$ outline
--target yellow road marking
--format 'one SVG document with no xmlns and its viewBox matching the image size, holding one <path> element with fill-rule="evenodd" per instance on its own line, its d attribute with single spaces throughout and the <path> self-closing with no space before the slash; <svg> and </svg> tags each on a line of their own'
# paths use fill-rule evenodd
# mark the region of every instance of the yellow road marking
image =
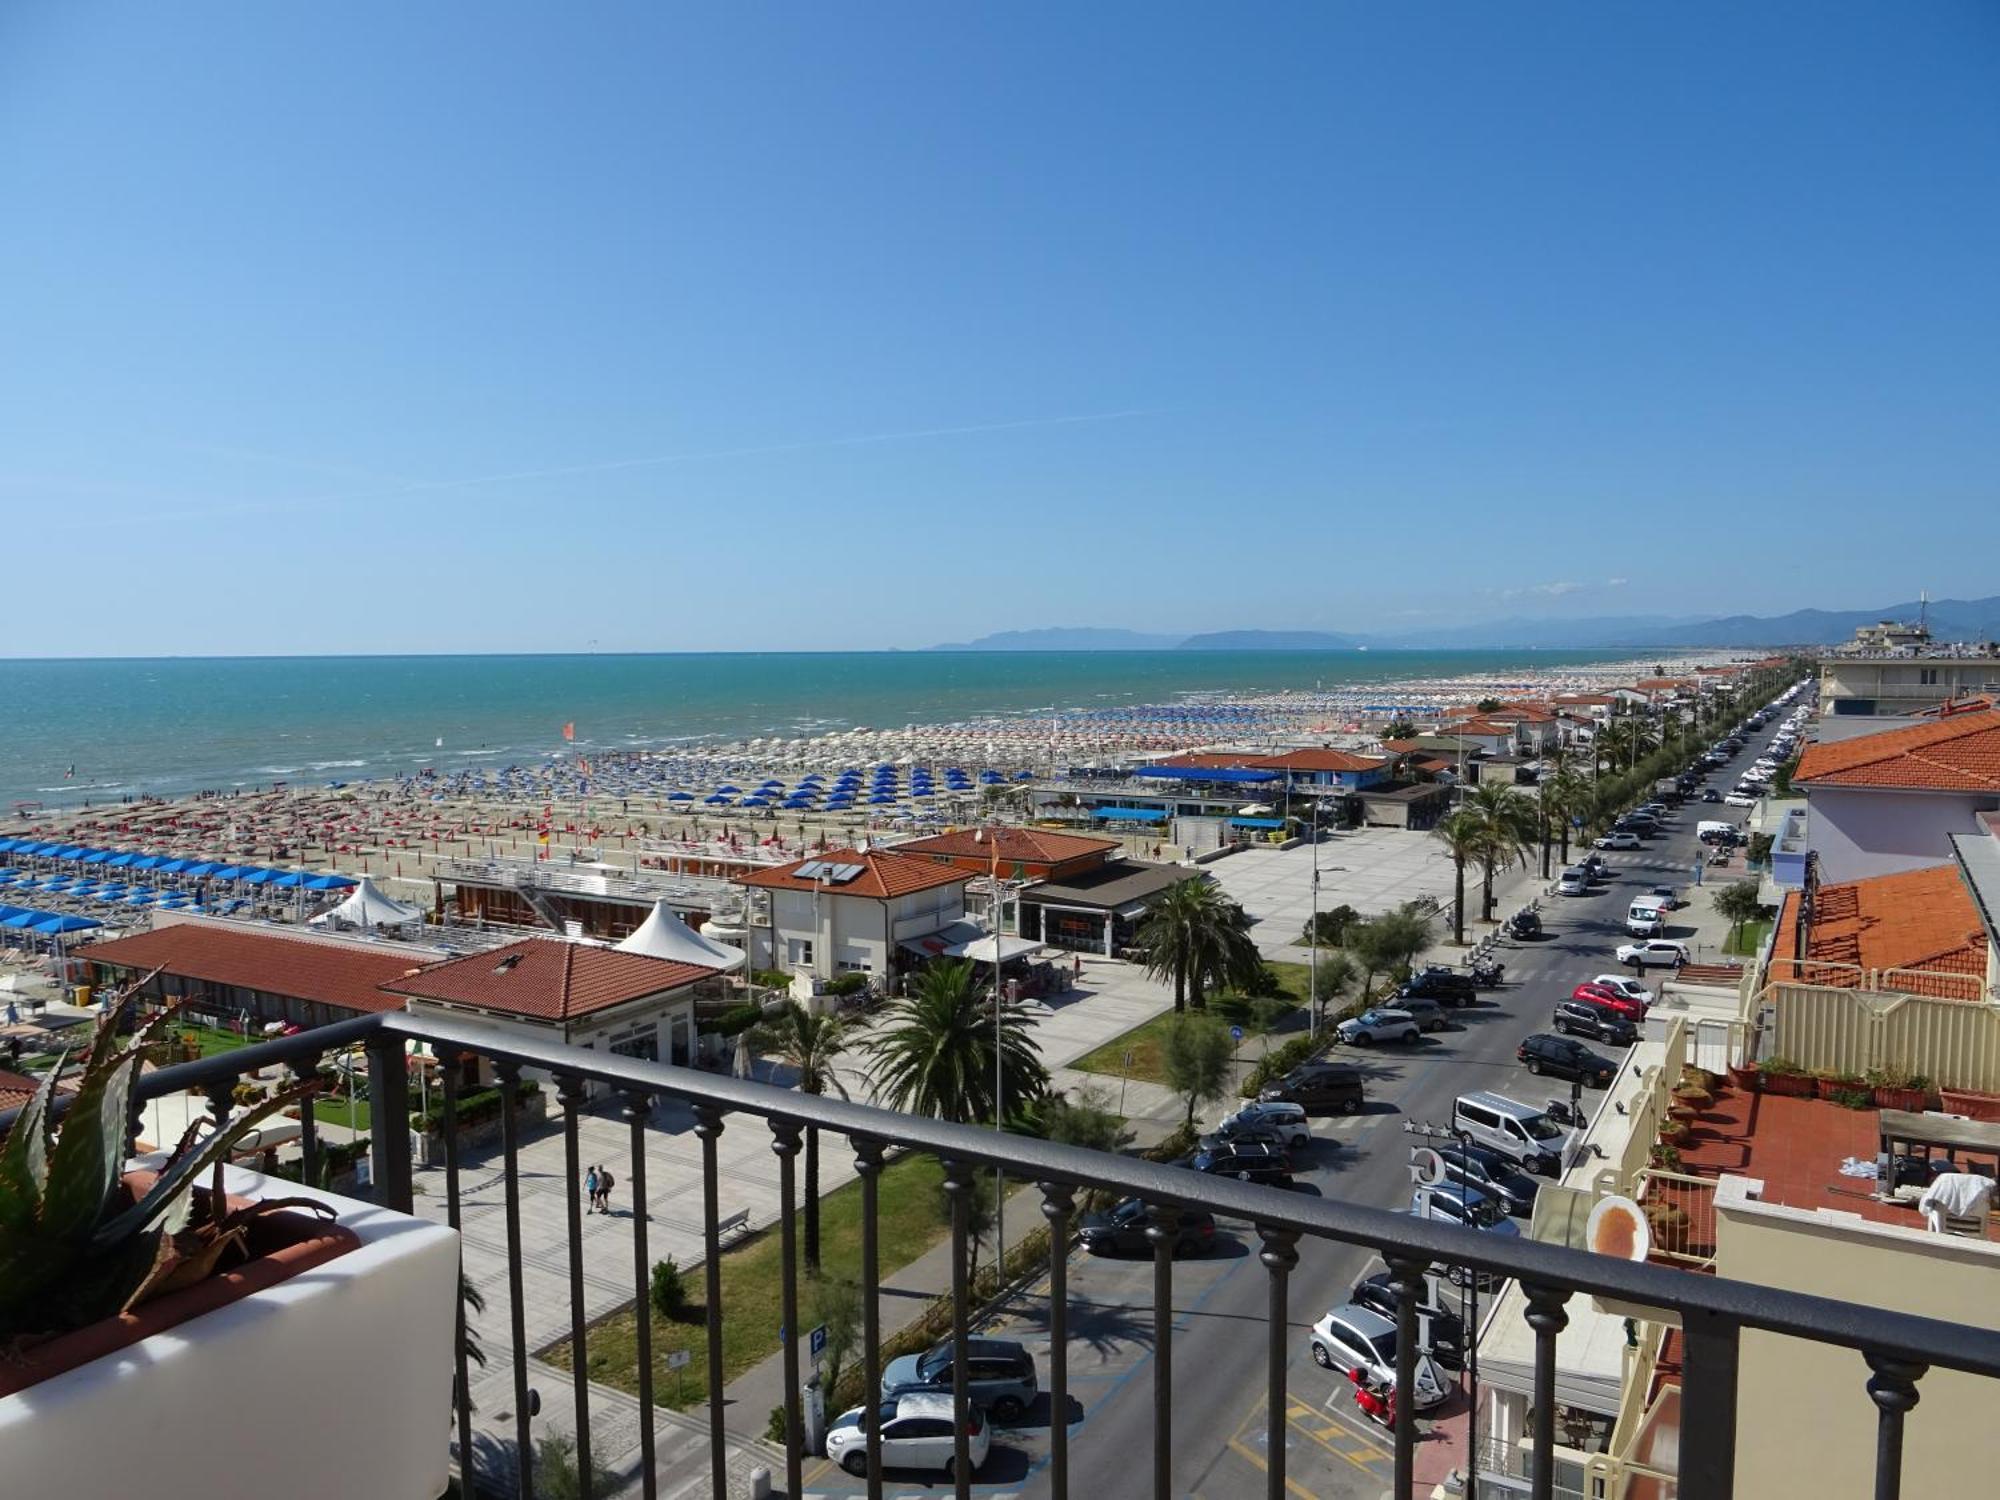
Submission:
<svg viewBox="0 0 2000 1500">
<path fill-rule="evenodd" d="M 1261 1471 L 1268 1472 L 1268 1464 L 1263 1456 L 1233 1436 L 1229 1441 L 1228 1447 L 1252 1463 Z M 1303 1500 L 1319 1500 L 1314 1492 L 1306 1488 L 1287 1474 L 1285 1480 L 1288 1492 L 1298 1496 Z"/>
</svg>

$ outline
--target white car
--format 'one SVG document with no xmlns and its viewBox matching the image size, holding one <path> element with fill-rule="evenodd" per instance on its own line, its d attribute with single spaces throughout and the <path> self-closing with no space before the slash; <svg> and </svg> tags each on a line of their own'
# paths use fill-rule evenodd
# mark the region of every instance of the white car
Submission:
<svg viewBox="0 0 2000 1500">
<path fill-rule="evenodd" d="M 1595 839 L 1593 847 L 1605 850 L 1628 850 L 1642 848 L 1642 842 L 1637 836 L 1629 832 L 1615 831 Z"/>
<path fill-rule="evenodd" d="M 1360 1015 L 1340 1023 L 1336 1030 L 1340 1041 L 1352 1046 L 1368 1046 L 1377 1041 L 1412 1043 L 1421 1040 L 1421 1029 L 1409 1011 L 1385 1008 L 1371 1008 Z"/>
<path fill-rule="evenodd" d="M 1376 1388 L 1395 1385 L 1397 1362 L 1397 1324 L 1371 1309 L 1352 1303 L 1334 1309 L 1311 1326 L 1310 1346 L 1313 1359 L 1324 1369 L 1346 1372 L 1359 1369 L 1367 1383 Z M 1418 1351 L 1413 1386 L 1414 1406 L 1421 1411 L 1440 1405 L 1456 1386 L 1448 1386 L 1428 1355 Z"/>
<path fill-rule="evenodd" d="M 1571 869 L 1563 872 L 1557 883 L 1557 894 L 1567 896 L 1584 896 L 1590 893 L 1590 881 L 1588 873 L 1581 870 Z"/>
<path fill-rule="evenodd" d="M 1268 1130 L 1274 1132 L 1287 1147 L 1297 1149 L 1309 1146 L 1313 1139 L 1306 1113 L 1300 1105 L 1277 1101 L 1249 1103 L 1224 1119 L 1218 1127 L 1218 1134 L 1232 1135 L 1245 1130 Z"/>
<path fill-rule="evenodd" d="M 953 1399 L 949 1394 L 915 1393 L 884 1401 L 877 1407 L 883 1469 L 927 1469 L 952 1475 L 955 1458 Z M 867 1472 L 866 1434 L 861 1406 L 840 1415 L 829 1427 L 825 1441 L 825 1456 L 858 1478 Z M 991 1444 L 990 1426 L 976 1408 L 969 1413 L 968 1458 L 974 1471 L 984 1464 Z"/>
<path fill-rule="evenodd" d="M 1755 795 L 1746 792 L 1732 791 L 1723 798 L 1724 804 L 1728 806 L 1747 808 L 1754 807 L 1760 799 Z"/>
<path fill-rule="evenodd" d="M 1654 1002 L 1654 995 L 1647 986 L 1632 979 L 1611 974 L 1598 974 L 1591 979 L 1590 983 L 1607 989 L 1628 999 L 1649 1006 Z"/>
<path fill-rule="evenodd" d="M 1679 941 L 1655 938 L 1621 945 L 1616 950 L 1617 962 L 1631 966 L 1635 961 L 1644 966 L 1661 966 L 1676 967 L 1687 962 L 1688 955 L 1684 944 Z"/>
</svg>

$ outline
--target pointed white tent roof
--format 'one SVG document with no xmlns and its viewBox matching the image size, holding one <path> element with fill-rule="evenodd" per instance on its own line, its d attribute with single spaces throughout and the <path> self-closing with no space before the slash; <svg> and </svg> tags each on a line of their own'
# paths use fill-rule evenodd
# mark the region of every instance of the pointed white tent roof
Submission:
<svg viewBox="0 0 2000 1500">
<path fill-rule="evenodd" d="M 424 915 L 421 908 L 398 901 L 385 895 L 365 875 L 344 901 L 311 919 L 312 924 L 342 923 L 367 928 L 386 926 L 398 926 L 421 921 Z"/>
<path fill-rule="evenodd" d="M 727 972 L 743 966 L 747 957 L 743 950 L 708 939 L 690 928 L 662 901 L 658 901 L 640 927 L 614 946 L 617 951 L 637 953 L 678 962 L 702 966 Z"/>
</svg>

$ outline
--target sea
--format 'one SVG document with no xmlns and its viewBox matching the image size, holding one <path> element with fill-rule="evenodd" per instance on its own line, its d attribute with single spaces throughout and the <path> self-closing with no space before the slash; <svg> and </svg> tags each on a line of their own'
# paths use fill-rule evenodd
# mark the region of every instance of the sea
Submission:
<svg viewBox="0 0 2000 1500">
<path fill-rule="evenodd" d="M 0 806 L 32 801 L 50 807 L 136 796 L 392 778 L 427 767 L 524 764 L 561 751 L 662 750 L 765 736 L 806 737 L 838 729 L 947 723 L 1000 714 L 1166 702 L 1186 695 L 1306 690 L 1481 673 L 1527 672 L 1617 659 L 1630 653 L 1534 651 L 1167 652 L 937 652 L 518 655 L 0 660 Z"/>
</svg>

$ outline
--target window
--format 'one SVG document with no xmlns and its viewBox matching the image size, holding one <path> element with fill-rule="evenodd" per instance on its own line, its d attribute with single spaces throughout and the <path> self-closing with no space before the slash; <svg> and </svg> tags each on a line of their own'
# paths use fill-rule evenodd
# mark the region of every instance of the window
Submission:
<svg viewBox="0 0 2000 1500">
<path fill-rule="evenodd" d="M 810 966 L 813 962 L 813 943 L 811 939 L 786 938 L 788 966 L 795 968 Z"/>
<path fill-rule="evenodd" d="M 1921 686 L 1935 686 L 1938 681 L 1938 672 L 1936 668 L 1922 668 L 1919 673 L 1919 680 Z"/>
</svg>

